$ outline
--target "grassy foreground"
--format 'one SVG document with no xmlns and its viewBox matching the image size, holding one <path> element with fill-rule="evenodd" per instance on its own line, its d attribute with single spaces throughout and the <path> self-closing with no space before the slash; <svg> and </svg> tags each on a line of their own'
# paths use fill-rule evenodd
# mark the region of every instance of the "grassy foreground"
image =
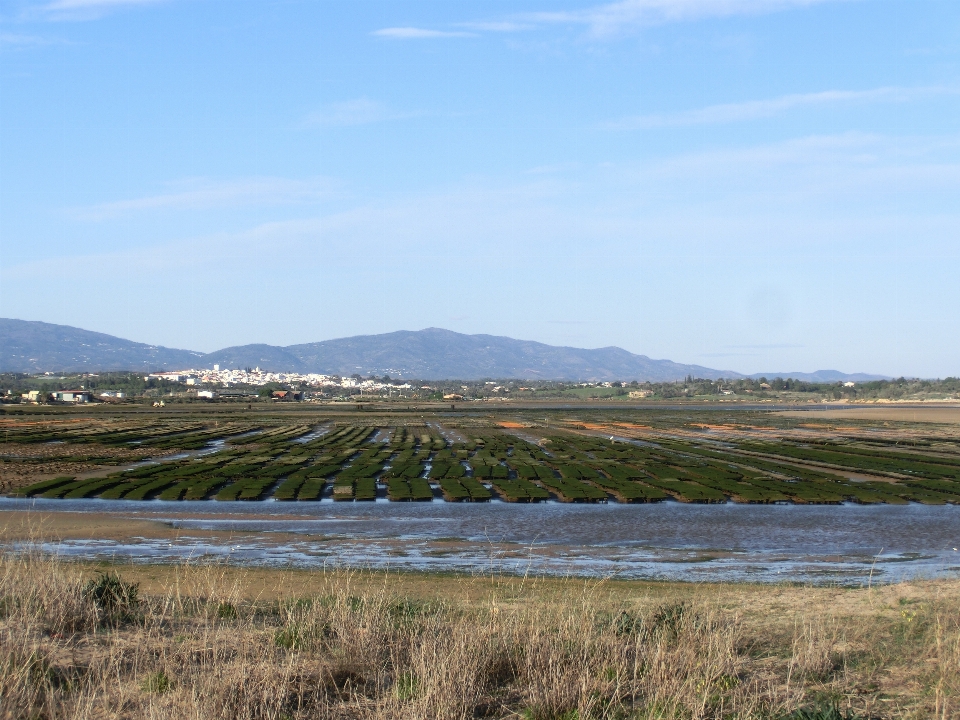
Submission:
<svg viewBox="0 0 960 720">
<path fill-rule="evenodd" d="M 0 556 L 0 714 L 12 718 L 579 718 L 810 718 L 875 717 L 947 718 L 960 716 L 960 582 L 932 581 L 861 589 L 703 585 L 459 577 L 413 574 L 260 570 L 203 565 L 105 567 L 68 563 L 46 556 Z"/>
</svg>

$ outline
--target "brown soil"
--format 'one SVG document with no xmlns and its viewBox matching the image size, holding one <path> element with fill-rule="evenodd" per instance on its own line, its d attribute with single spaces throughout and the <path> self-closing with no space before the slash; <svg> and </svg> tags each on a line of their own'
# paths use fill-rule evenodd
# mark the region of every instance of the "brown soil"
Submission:
<svg viewBox="0 0 960 720">
<path fill-rule="evenodd" d="M 848 419 L 876 421 L 919 422 L 960 425 L 960 406 L 902 406 L 878 405 L 868 407 L 858 406 L 833 409 L 802 411 L 782 411 L 775 414 L 787 417 L 826 420 L 835 420 Z"/>
<path fill-rule="evenodd" d="M 54 543 L 69 540 L 108 540 L 120 542 L 143 539 L 175 540 L 184 536 L 229 542 L 241 538 L 261 537 L 261 533 L 251 531 L 186 529 L 176 528 L 171 521 L 181 517 L 195 520 L 208 518 L 241 520 L 246 519 L 264 520 L 264 516 L 194 514 L 187 516 L 172 512 L 162 513 L 160 519 L 154 513 L 136 512 L 124 513 L 56 511 L 28 512 L 14 510 L 0 512 L 0 544 L 21 541 Z M 270 532 L 268 542 L 280 544 L 297 540 L 303 537 L 280 532 Z M 271 519 L 299 519 L 294 517 L 272 516 Z"/>
<path fill-rule="evenodd" d="M 111 473 L 148 458 L 159 458 L 176 453 L 176 450 L 162 450 L 132 447 L 120 448 L 89 444 L 51 443 L 32 444 L 0 443 L 0 494 L 5 494 L 40 481 L 60 476 L 93 477 Z"/>
</svg>

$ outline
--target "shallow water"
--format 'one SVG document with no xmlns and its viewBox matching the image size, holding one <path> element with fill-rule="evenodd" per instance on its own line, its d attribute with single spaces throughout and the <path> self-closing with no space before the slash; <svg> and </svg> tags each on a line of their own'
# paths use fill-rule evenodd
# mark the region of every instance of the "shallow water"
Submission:
<svg viewBox="0 0 960 720">
<path fill-rule="evenodd" d="M 0 510 L 19 509 L 104 512 L 162 520 L 182 531 L 178 539 L 132 538 L 129 542 L 71 541 L 43 547 L 67 556 L 163 562 L 186 558 L 208 558 L 255 565 L 317 567 L 335 565 L 424 570 L 650 578 L 692 581 L 794 581 L 824 584 L 864 584 L 923 577 L 960 577 L 960 507 L 912 505 L 899 506 L 695 505 L 670 502 L 646 505 L 513 504 L 503 503 L 292 503 L 33 500 L 2 498 Z M 215 531 L 218 540 L 198 531 Z"/>
</svg>

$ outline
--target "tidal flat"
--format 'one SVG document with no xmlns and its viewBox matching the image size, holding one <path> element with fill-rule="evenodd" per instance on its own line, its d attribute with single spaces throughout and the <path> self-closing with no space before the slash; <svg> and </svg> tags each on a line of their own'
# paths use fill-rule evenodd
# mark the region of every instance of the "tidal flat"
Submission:
<svg viewBox="0 0 960 720">
<path fill-rule="evenodd" d="M 251 409 L 228 403 L 151 409 L 133 405 L 96 408 L 36 407 L 0 415 L 4 441 L 0 455 L 2 543 L 18 553 L 36 548 L 68 558 L 163 563 L 204 559 L 253 566 L 328 567 L 729 582 L 877 583 L 957 577 L 960 562 L 960 426 L 944 421 L 954 407 L 858 408 L 723 406 L 700 403 L 627 407 L 613 403 L 577 406 L 530 405 L 466 406 L 462 411 L 385 404 L 350 407 L 263 404 Z M 35 537 L 36 518 L 47 528 Z"/>
<path fill-rule="evenodd" d="M 45 408 L 1 418 L 6 442 L 0 451 L 0 541 L 2 545 L 0 710 L 8 717 L 415 718 L 825 718 L 953 718 L 960 710 L 960 430 L 938 416 L 841 417 L 798 409 L 694 406 L 663 407 L 504 407 L 452 412 L 428 408 L 231 407 Z"/>
<path fill-rule="evenodd" d="M 954 506 L 899 505 L 779 506 L 665 503 L 642 505 L 543 503 L 539 504 L 485 503 L 247 503 L 0 499 L 0 542 L 17 553 L 37 549 L 65 558 L 127 562 L 164 563 L 202 560 L 257 567 L 342 568 L 665 580 L 699 582 L 793 582 L 859 585 L 960 577 L 960 514 Z"/>
</svg>

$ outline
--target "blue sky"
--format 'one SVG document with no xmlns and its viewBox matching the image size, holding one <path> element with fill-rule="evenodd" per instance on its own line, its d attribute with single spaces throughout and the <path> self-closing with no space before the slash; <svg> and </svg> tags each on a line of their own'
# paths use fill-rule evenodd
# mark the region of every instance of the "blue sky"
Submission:
<svg viewBox="0 0 960 720">
<path fill-rule="evenodd" d="M 745 372 L 835 369 L 926 376 L 960 376 L 960 3 L 932 0 L 625 0 L 618 2 L 232 2 L 213 0 L 0 0 L 0 315 L 74 325 L 141 341 L 207 351 L 248 341 L 281 344 L 433 326 L 586 347 L 618 345 L 634 352 Z"/>
</svg>

